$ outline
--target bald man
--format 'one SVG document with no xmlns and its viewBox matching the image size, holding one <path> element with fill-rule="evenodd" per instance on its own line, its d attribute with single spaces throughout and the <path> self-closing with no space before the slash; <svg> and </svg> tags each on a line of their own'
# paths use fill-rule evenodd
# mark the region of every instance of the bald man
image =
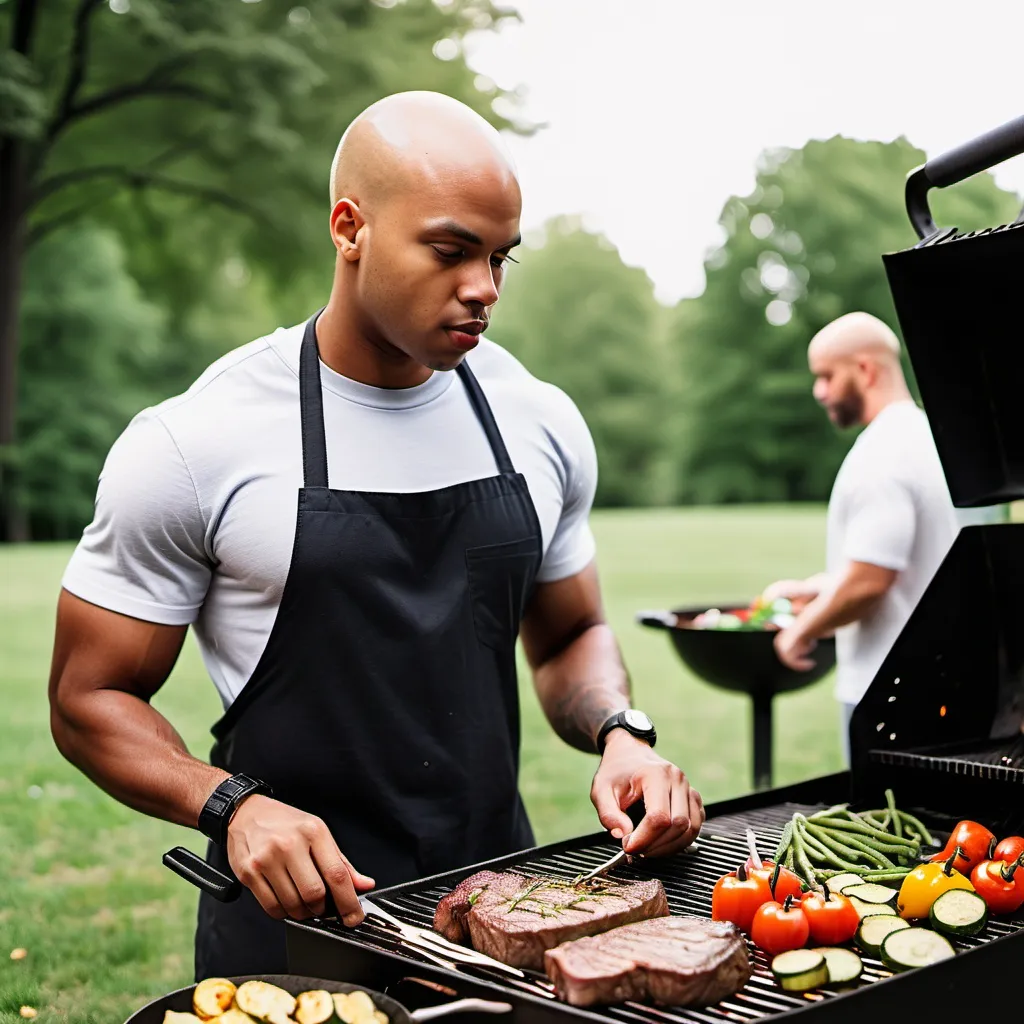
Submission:
<svg viewBox="0 0 1024 1024">
<path fill-rule="evenodd" d="M 691 844 L 705 818 L 701 799 L 678 768 L 656 754 L 654 723 L 630 705 L 628 678 L 602 608 L 588 519 L 598 473 L 590 433 L 572 401 L 483 337 L 519 236 L 520 189 L 499 133 L 469 109 L 444 95 L 415 93 L 392 96 L 365 110 L 342 137 L 331 172 L 329 230 L 336 254 L 332 293 L 319 315 L 234 350 L 209 368 L 186 393 L 139 414 L 112 448 L 100 478 L 95 513 L 62 579 L 51 683 L 52 730 L 60 751 L 107 791 L 134 808 L 205 833 L 209 861 L 245 884 L 237 903 L 200 896 L 196 977 L 286 972 L 284 920 L 324 914 L 328 889 L 345 926 L 362 921 L 359 893 L 506 855 L 534 844 L 518 789 L 519 717 L 515 647 L 520 632 L 542 708 L 564 742 L 599 757 L 590 795 L 602 823 L 628 852 L 663 857 Z M 195 758 L 150 700 L 170 674 L 190 624 L 224 706 L 210 763 Z M 645 814 L 635 828 L 627 809 L 642 800 Z"/>
<path fill-rule="evenodd" d="M 780 660 L 794 669 L 809 669 L 816 639 L 835 633 L 837 648 L 837 697 L 842 707 L 842 732 L 848 760 L 850 717 L 955 538 L 958 525 L 927 417 L 913 402 L 901 368 L 899 340 L 888 326 L 869 314 L 858 312 L 843 316 L 823 328 L 811 341 L 807 357 L 814 379 L 813 394 L 838 428 L 864 427 L 837 474 L 829 504 L 827 528 L 827 572 L 803 581 L 779 581 L 765 590 L 765 597 L 790 597 L 805 606 L 792 625 L 775 636 L 775 647 Z"/>
</svg>

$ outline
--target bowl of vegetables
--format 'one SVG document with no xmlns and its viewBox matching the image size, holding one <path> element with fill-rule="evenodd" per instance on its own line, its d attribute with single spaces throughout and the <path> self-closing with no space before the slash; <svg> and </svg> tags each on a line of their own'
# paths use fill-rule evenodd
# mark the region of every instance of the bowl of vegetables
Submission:
<svg viewBox="0 0 1024 1024">
<path fill-rule="evenodd" d="M 638 622 L 647 627 L 666 631 L 678 656 L 695 675 L 710 685 L 755 696 L 794 691 L 813 684 L 829 673 L 835 665 L 835 644 L 833 638 L 820 639 L 811 655 L 815 667 L 804 672 L 792 669 L 780 663 L 774 648 L 774 635 L 794 621 L 797 609 L 785 598 L 769 602 L 759 598 L 746 605 L 731 603 L 709 608 L 679 608 L 668 611 L 645 611 L 637 615 Z"/>
</svg>

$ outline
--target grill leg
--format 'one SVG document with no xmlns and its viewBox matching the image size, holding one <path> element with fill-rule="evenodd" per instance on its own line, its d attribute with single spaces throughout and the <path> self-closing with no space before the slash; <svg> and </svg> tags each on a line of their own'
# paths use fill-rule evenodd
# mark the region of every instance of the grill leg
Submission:
<svg viewBox="0 0 1024 1024">
<path fill-rule="evenodd" d="M 753 783 L 755 792 L 772 788 L 773 722 L 773 693 L 768 691 L 755 693 L 752 698 L 753 724 Z"/>
</svg>

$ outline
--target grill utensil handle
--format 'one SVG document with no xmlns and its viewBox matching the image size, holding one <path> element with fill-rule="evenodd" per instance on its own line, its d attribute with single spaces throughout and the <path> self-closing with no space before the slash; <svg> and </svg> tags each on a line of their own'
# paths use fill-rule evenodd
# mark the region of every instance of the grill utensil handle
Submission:
<svg viewBox="0 0 1024 1024">
<path fill-rule="evenodd" d="M 241 882 L 231 874 L 221 871 L 190 850 L 179 846 L 163 854 L 162 863 L 183 878 L 221 902 L 232 902 L 238 899 L 243 889 Z M 325 910 L 321 916 L 327 917 L 337 915 L 332 895 L 329 888 L 326 893 Z"/>
<path fill-rule="evenodd" d="M 920 238 L 925 239 L 937 232 L 928 204 L 927 193 L 932 188 L 945 188 L 1024 153 L 1024 115 L 930 160 L 909 174 L 906 185 L 906 206 L 911 223 Z"/>
<path fill-rule="evenodd" d="M 499 1002 L 474 998 L 465 998 L 449 1003 L 415 1010 L 410 1013 L 412 1020 L 420 1024 L 448 1015 L 463 1012 L 475 1012 L 495 1014 L 505 1014 L 512 1011 L 512 1005 L 506 1002 Z"/>
</svg>

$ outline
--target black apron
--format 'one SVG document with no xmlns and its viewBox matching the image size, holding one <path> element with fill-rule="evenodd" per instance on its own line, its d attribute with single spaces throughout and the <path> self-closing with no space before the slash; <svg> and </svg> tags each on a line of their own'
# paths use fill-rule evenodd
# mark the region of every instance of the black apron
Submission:
<svg viewBox="0 0 1024 1024">
<path fill-rule="evenodd" d="M 305 327 L 299 374 L 304 474 L 291 562 L 278 613 L 265 650 L 247 685 L 213 729 L 216 742 L 210 762 L 232 773 L 243 771 L 270 782 L 275 798 L 323 818 L 345 856 L 381 888 L 533 846 L 532 831 L 517 788 L 520 726 L 514 643 L 543 553 L 540 528 L 525 478 L 516 473 L 481 387 L 465 362 L 456 370 L 497 462 L 498 475 L 428 492 L 388 493 L 330 490 L 328 482 L 320 371 L 314 316 Z M 196 941 L 196 978 L 286 972 L 285 924 L 268 918 L 248 889 L 236 903 L 224 904 L 201 894 Z M 225 849 L 211 843 L 207 856 L 216 867 L 228 868 Z"/>
</svg>

